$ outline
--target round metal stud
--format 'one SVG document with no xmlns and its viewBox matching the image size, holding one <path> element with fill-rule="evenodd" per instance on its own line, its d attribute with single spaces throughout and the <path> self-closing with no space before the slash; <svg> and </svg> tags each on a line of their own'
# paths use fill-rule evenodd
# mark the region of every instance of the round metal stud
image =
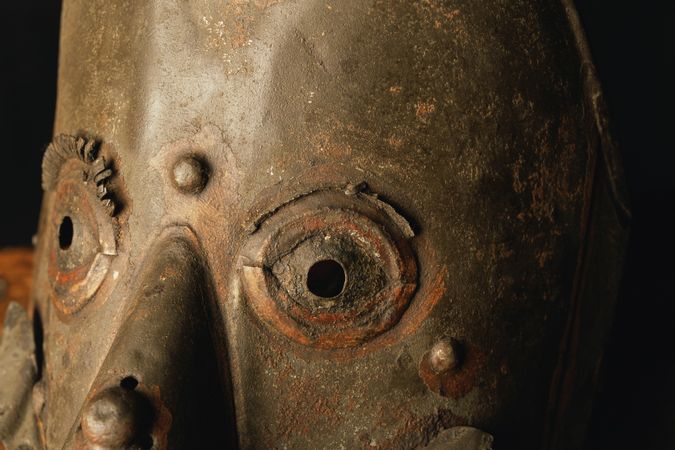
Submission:
<svg viewBox="0 0 675 450">
<path fill-rule="evenodd" d="M 442 339 L 432 347 L 429 353 L 429 365 L 434 372 L 438 374 L 444 373 L 458 366 L 459 362 L 457 343 L 454 339 Z"/>
<path fill-rule="evenodd" d="M 95 396 L 85 407 L 81 420 L 81 426 L 84 437 L 90 443 L 105 447 L 120 447 L 129 445 L 134 441 L 140 431 L 142 419 L 141 404 L 140 400 L 135 392 L 119 387 L 114 387 L 105 390 Z"/>
<path fill-rule="evenodd" d="M 205 187 L 208 182 L 209 175 L 209 171 L 205 162 L 197 157 L 193 156 L 183 156 L 174 165 L 172 169 L 172 177 L 175 187 L 182 193 L 194 195 L 200 193 Z"/>
</svg>

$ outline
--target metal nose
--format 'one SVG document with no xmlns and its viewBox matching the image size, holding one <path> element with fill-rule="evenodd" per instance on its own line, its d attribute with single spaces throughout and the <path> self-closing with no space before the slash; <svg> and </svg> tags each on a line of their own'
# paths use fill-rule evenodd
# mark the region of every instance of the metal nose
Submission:
<svg viewBox="0 0 675 450">
<path fill-rule="evenodd" d="M 158 241 L 141 276 L 138 290 L 132 297 L 135 304 L 110 350 L 80 412 L 78 423 L 74 424 L 65 448 L 141 448 L 164 449 L 205 448 L 236 448 L 236 428 L 230 392 L 225 345 L 212 338 L 220 327 L 213 327 L 213 298 L 210 279 L 197 245 L 188 234 L 176 230 Z"/>
</svg>

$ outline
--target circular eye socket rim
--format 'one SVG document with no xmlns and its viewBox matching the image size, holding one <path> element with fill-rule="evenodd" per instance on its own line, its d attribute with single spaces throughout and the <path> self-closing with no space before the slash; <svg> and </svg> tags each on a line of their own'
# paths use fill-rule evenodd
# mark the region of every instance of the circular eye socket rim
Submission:
<svg viewBox="0 0 675 450">
<path fill-rule="evenodd" d="M 52 230 L 44 235 L 50 236 L 48 244 L 49 256 L 47 269 L 51 287 L 51 295 L 53 303 L 61 314 L 69 315 L 78 311 L 94 296 L 106 277 L 113 257 L 116 253 L 116 242 L 112 220 L 101 205 L 100 200 L 89 186 L 82 181 L 82 161 L 72 160 L 64 166 L 59 182 L 51 196 L 48 226 Z M 67 249 L 61 249 L 59 233 L 64 217 L 69 217 L 73 224 L 73 232 L 72 241 Z"/>
<path fill-rule="evenodd" d="M 241 274 L 247 302 L 257 317 L 268 327 L 303 345 L 325 349 L 338 349 L 358 346 L 391 329 L 400 319 L 410 303 L 417 286 L 417 264 L 405 231 L 400 229 L 401 218 L 391 219 L 389 205 L 378 203 L 364 194 L 350 195 L 335 191 L 319 191 L 298 199 L 279 209 L 262 223 L 242 252 L 244 262 Z M 308 307 L 295 299 L 281 286 L 270 268 L 302 239 L 310 233 L 337 234 L 343 232 L 352 236 L 355 241 L 365 241 L 382 262 L 387 281 L 385 287 L 371 297 L 361 299 L 352 309 L 336 310 Z M 349 283 L 357 283 L 351 277 Z"/>
</svg>

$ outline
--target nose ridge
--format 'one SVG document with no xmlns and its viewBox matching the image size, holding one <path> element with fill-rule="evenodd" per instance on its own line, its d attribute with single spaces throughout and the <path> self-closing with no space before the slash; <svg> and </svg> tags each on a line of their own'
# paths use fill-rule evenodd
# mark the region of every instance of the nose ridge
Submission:
<svg viewBox="0 0 675 450">
<path fill-rule="evenodd" d="M 149 256 L 136 292 L 132 295 L 135 305 L 118 334 L 89 393 L 65 448 L 123 448 L 128 447 L 162 449 L 195 448 L 236 448 L 236 428 L 230 390 L 225 346 L 211 337 L 221 331 L 211 325 L 218 322 L 211 312 L 216 311 L 211 279 L 198 245 L 188 233 L 176 231 L 160 239 Z M 117 436 L 115 441 L 107 442 L 108 436 Z"/>
</svg>

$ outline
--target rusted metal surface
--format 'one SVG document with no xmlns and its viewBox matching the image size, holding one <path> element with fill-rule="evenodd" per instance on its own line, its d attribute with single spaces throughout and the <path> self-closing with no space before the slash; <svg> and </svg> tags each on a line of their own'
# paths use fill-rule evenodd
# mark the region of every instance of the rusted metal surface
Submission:
<svg viewBox="0 0 675 450">
<path fill-rule="evenodd" d="M 621 179 L 587 50 L 569 4 L 551 0 L 357 1 L 116 2 L 67 0 L 63 10 L 56 139 L 45 155 L 45 195 L 40 227 L 33 301 L 46 329 L 40 384 L 45 404 L 36 412 L 46 448 L 77 448 L 95 444 L 147 448 L 219 448 L 237 443 L 241 448 L 420 448 L 474 439 L 472 446 L 522 449 L 574 448 L 582 437 L 590 400 L 587 376 L 599 356 L 610 319 L 628 214 L 620 185 Z M 116 412 L 115 421 L 97 420 L 101 404 Z"/>
<path fill-rule="evenodd" d="M 438 437 L 429 445 L 425 448 L 432 450 L 492 450 L 492 444 L 493 440 L 492 436 L 473 428 L 467 427 L 454 427 L 439 433 Z"/>
</svg>

